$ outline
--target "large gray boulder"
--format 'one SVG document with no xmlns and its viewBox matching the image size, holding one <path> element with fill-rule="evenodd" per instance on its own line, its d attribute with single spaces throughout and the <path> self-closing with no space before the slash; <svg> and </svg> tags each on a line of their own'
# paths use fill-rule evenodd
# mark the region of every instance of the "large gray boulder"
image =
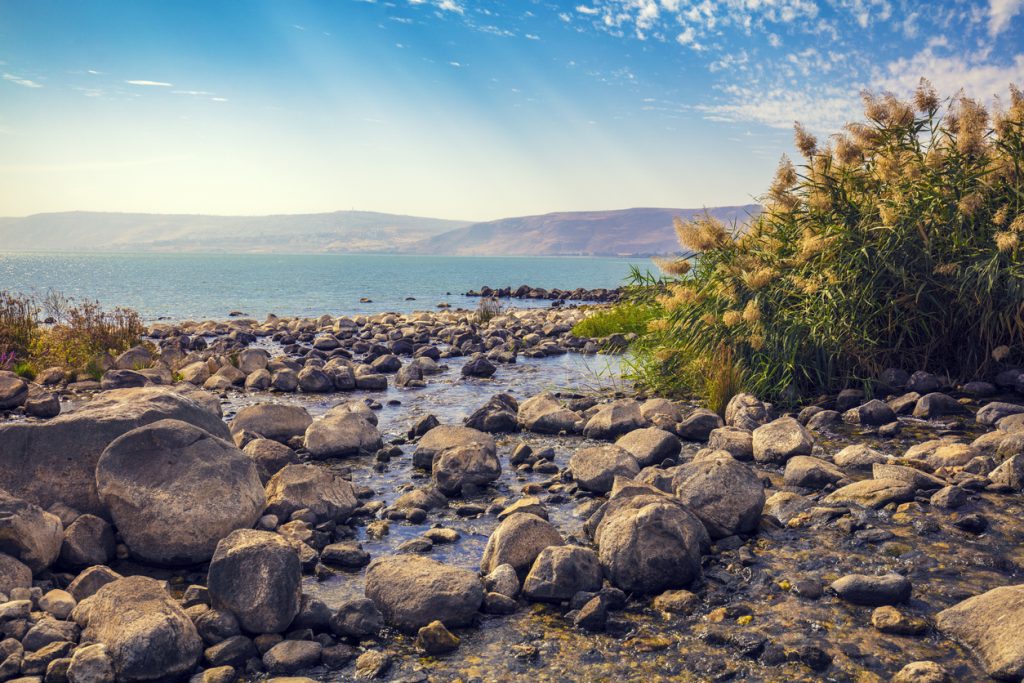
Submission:
<svg viewBox="0 0 1024 683">
<path fill-rule="evenodd" d="M 502 521 L 488 539 L 481 562 L 481 571 L 486 574 L 505 564 L 511 565 L 520 575 L 525 574 L 531 567 L 539 554 L 547 547 L 564 545 L 564 541 L 558 530 L 547 520 L 526 511 L 510 515 Z"/>
<path fill-rule="evenodd" d="M 978 658 L 988 675 L 999 680 L 1017 681 L 1024 678 L 1024 638 L 1020 637 L 1024 629 L 1024 584 L 999 587 L 961 602 L 939 613 L 936 618 L 936 626 L 944 635 L 961 643 Z"/>
<path fill-rule="evenodd" d="M 492 457 L 496 455 L 496 445 L 493 437 L 489 434 L 468 427 L 445 425 L 439 425 L 428 431 L 419 441 L 413 455 L 413 466 L 431 471 L 436 456 L 445 450 L 460 447 L 474 447 L 483 450 Z"/>
<path fill-rule="evenodd" d="M 309 509 L 321 520 L 346 520 L 358 504 L 353 484 L 326 468 L 311 464 L 292 464 L 284 467 L 271 478 L 266 487 L 266 513 L 275 515 L 282 520 L 287 520 L 296 510 Z"/>
<path fill-rule="evenodd" d="M 641 593 L 658 593 L 670 588 L 686 588 L 701 575 L 701 554 L 710 544 L 707 532 L 701 521 L 680 502 L 664 495 L 644 493 L 610 501 L 594 535 L 600 561 L 605 574 L 617 587 L 627 591 Z"/>
<path fill-rule="evenodd" d="M 251 528 L 263 511 L 265 498 L 255 463 L 230 442 L 213 436 L 198 427 L 176 420 L 162 420 L 133 430 L 115 440 L 104 451 L 97 464 L 96 479 L 99 495 L 132 554 L 148 562 L 166 565 L 188 565 L 209 560 L 218 542 L 236 528 Z"/>
<path fill-rule="evenodd" d="M 63 539 L 63 525 L 60 518 L 27 501 L 0 489 L 0 552 L 12 557 L 30 568 L 35 574 L 50 566 L 58 557 Z"/>
<path fill-rule="evenodd" d="M 47 509 L 59 502 L 80 512 L 106 516 L 106 511 L 97 494 L 95 478 L 96 464 L 103 450 L 118 437 L 138 427 L 164 419 L 176 419 L 195 425 L 215 436 L 230 439 L 230 433 L 219 415 L 194 400 L 166 387 L 146 387 L 105 392 L 76 410 L 45 422 L 18 422 L 0 425 L 0 488 Z"/>
<path fill-rule="evenodd" d="M 529 599 L 539 601 L 559 602 L 569 600 L 579 591 L 596 592 L 601 588 L 603 577 L 602 569 L 597 554 L 591 549 L 574 545 L 560 545 L 544 548 L 535 560 L 523 584 L 523 594 Z"/>
<path fill-rule="evenodd" d="M 751 394 L 747 393 L 741 393 L 732 397 L 726 406 L 725 415 L 725 421 L 727 425 L 753 431 L 768 420 L 768 413 L 764 403 Z"/>
<path fill-rule="evenodd" d="M 365 593 L 383 614 L 387 623 L 407 633 L 412 633 L 438 619 L 448 628 L 470 625 L 483 601 L 484 593 L 480 579 L 474 572 L 446 565 L 426 557 L 411 555 L 383 557 L 371 563 L 366 572 Z"/>
<path fill-rule="evenodd" d="M 313 420 L 303 406 L 275 403 L 260 403 L 244 407 L 239 410 L 230 424 L 231 433 L 247 431 L 267 438 L 285 442 L 294 437 L 302 437 Z"/>
<path fill-rule="evenodd" d="M 517 421 L 525 429 L 532 432 L 544 434 L 579 433 L 583 429 L 585 421 L 579 414 L 562 406 L 555 396 L 549 393 L 543 393 L 532 397 L 520 403 L 517 413 Z"/>
<path fill-rule="evenodd" d="M 814 443 L 813 437 L 807 429 L 792 417 L 783 417 L 754 429 L 752 437 L 753 455 L 755 460 L 761 463 L 782 464 L 795 455 L 811 455 Z"/>
<path fill-rule="evenodd" d="M 383 443 L 381 435 L 377 428 L 363 417 L 355 413 L 346 411 L 336 412 L 330 411 L 322 418 L 311 423 L 304 433 L 304 445 L 314 459 L 339 458 L 349 456 L 372 453 L 382 448 Z"/>
<path fill-rule="evenodd" d="M 243 630 L 256 634 L 284 632 L 299 611 L 301 598 L 301 566 L 297 553 L 282 536 L 274 533 L 246 529 L 233 532 L 219 543 L 210 564 L 207 583 L 211 605 L 234 614 Z"/>
<path fill-rule="evenodd" d="M 646 422 L 641 413 L 639 402 L 632 400 L 621 400 L 600 407 L 587 422 L 583 430 L 584 436 L 594 439 L 604 439 L 609 440 L 637 429 L 644 427 Z"/>
<path fill-rule="evenodd" d="M 820 489 L 836 483 L 845 478 L 845 473 L 837 466 L 827 461 L 810 456 L 794 456 L 788 460 L 784 473 L 784 482 L 786 486 Z"/>
<path fill-rule="evenodd" d="M 721 538 L 740 533 L 749 533 L 757 527 L 765 501 L 764 486 L 759 477 L 748 467 L 724 452 L 719 452 L 718 457 L 707 457 L 679 466 L 673 478 L 673 487 L 677 496 L 701 521 L 712 538 Z"/>
<path fill-rule="evenodd" d="M 667 459 L 672 459 L 679 455 L 682 447 L 679 438 L 667 431 L 654 427 L 636 429 L 617 439 L 616 445 L 633 455 L 640 467 L 660 464 Z"/>
<path fill-rule="evenodd" d="M 447 496 L 459 496 L 465 488 L 477 488 L 485 486 L 499 478 L 501 471 L 500 461 L 492 450 L 478 443 L 445 449 L 434 456 L 432 467 L 432 478 L 437 488 Z"/>
<path fill-rule="evenodd" d="M 129 682 L 167 680 L 189 674 L 201 657 L 203 644 L 191 620 L 164 588 L 164 583 L 147 577 L 136 576 L 117 580 L 102 587 L 91 597 L 80 603 L 73 612 L 73 619 L 83 628 L 82 641 L 104 645 L 112 662 L 117 681 Z"/>
<path fill-rule="evenodd" d="M 597 493 L 605 493 L 611 490 L 614 479 L 619 476 L 631 479 L 639 473 L 640 468 L 635 458 L 628 451 L 616 445 L 601 446 L 579 449 L 570 458 L 569 469 L 580 488 Z"/>
</svg>

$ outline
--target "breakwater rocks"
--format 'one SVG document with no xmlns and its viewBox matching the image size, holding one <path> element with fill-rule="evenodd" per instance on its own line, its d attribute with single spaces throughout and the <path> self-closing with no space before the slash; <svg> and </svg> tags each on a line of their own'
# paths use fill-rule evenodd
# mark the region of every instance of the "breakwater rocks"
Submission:
<svg viewBox="0 0 1024 683">
<path fill-rule="evenodd" d="M 523 353 L 546 345 L 576 346 L 559 327 L 579 312 L 534 311 L 520 318 L 482 325 L 443 317 L 354 320 L 354 334 L 333 332 L 340 319 L 186 324 L 151 330 L 160 345 L 131 361 L 145 386 L 102 389 L 55 418 L 25 417 L 19 408 L 0 430 L 0 680 L 91 681 L 193 680 L 203 682 L 295 675 L 318 680 L 573 680 L 617 677 L 627 680 L 901 681 L 1020 680 L 1024 673 L 1024 545 L 1024 401 L 1009 373 L 993 384 L 953 387 L 934 375 L 889 373 L 883 401 L 850 390 L 789 414 L 744 393 L 733 398 L 723 416 L 659 397 L 636 398 L 604 388 L 579 391 L 589 376 L 576 369 L 572 391 L 557 391 L 555 376 L 585 355 Z M 364 357 L 362 333 L 383 346 L 410 339 L 402 368 L 417 358 L 416 344 L 437 349 L 440 370 L 420 386 L 289 392 L 187 380 L 183 368 L 222 356 L 246 377 L 264 369 L 243 352 L 263 349 L 273 359 L 302 359 L 302 369 Z M 517 364 L 499 364 L 488 378 L 461 369 L 518 339 Z M 352 358 L 315 348 L 325 329 Z M 466 356 L 458 340 L 481 349 Z"/>
<path fill-rule="evenodd" d="M 599 303 L 611 303 L 619 300 L 623 292 L 622 288 L 609 289 L 605 288 L 591 289 L 579 288 L 570 290 L 535 288 L 524 284 L 514 289 L 512 287 L 494 288 L 485 285 L 478 290 L 466 292 L 466 297 L 526 299 Z"/>
</svg>

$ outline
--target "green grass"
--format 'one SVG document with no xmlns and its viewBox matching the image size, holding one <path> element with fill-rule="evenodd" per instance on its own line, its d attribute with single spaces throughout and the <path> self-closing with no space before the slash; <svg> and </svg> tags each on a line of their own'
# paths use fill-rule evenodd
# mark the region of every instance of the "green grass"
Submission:
<svg viewBox="0 0 1024 683">
<path fill-rule="evenodd" d="M 625 302 L 606 308 L 599 309 L 575 326 L 572 331 L 574 335 L 581 337 L 596 338 L 606 337 L 613 334 L 623 334 L 632 333 L 640 335 L 646 334 L 648 323 L 657 316 L 657 308 L 653 306 L 631 302 Z"/>
</svg>

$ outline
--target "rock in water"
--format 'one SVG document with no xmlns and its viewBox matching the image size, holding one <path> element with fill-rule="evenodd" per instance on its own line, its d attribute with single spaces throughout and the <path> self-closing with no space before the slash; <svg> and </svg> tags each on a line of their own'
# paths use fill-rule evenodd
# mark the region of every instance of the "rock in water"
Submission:
<svg viewBox="0 0 1024 683">
<path fill-rule="evenodd" d="M 231 443 L 213 436 L 198 427 L 177 420 L 162 420 L 133 430 L 115 440 L 104 451 L 97 464 L 96 477 L 99 495 L 133 555 L 150 562 L 167 565 L 192 564 L 208 560 L 220 540 L 236 529 L 252 527 L 263 511 L 265 498 L 255 463 Z"/>
<path fill-rule="evenodd" d="M 147 577 L 137 576 L 118 580 L 106 585 L 75 608 L 72 618 L 83 628 L 82 641 L 102 644 L 110 657 L 118 681 L 148 681 L 182 676 L 190 672 L 202 654 L 202 642 L 192 622 L 178 604 L 166 591 L 163 583 Z"/>
<path fill-rule="evenodd" d="M 988 674 L 996 679 L 1017 681 L 1024 677 L 1024 639 L 1021 635 L 1024 630 L 1024 584 L 996 588 L 980 595 L 970 598 L 939 613 L 936 618 L 936 626 L 940 632 L 964 645 L 977 656 Z"/>
<path fill-rule="evenodd" d="M 584 436 L 594 439 L 611 439 L 634 430 L 644 427 L 645 421 L 640 411 L 640 404 L 635 401 L 623 400 L 603 406 L 590 418 L 583 430 Z"/>
<path fill-rule="evenodd" d="M 493 437 L 489 434 L 467 427 L 440 425 L 430 430 L 421 438 L 413 455 L 413 462 L 414 466 L 431 471 L 436 457 L 445 450 L 460 447 L 471 447 L 480 449 L 486 453 L 488 458 L 496 458 L 496 445 Z"/>
<path fill-rule="evenodd" d="M 236 616 L 242 628 L 251 633 L 279 633 L 287 629 L 299 610 L 301 597 L 301 568 L 298 555 L 283 537 L 274 533 L 246 529 L 234 531 L 218 544 L 209 568 L 208 587 L 211 603 L 215 608 L 227 610 Z"/>
<path fill-rule="evenodd" d="M 304 445 L 314 459 L 338 458 L 355 455 L 372 453 L 384 446 L 380 433 L 375 426 L 356 413 L 329 411 L 322 419 L 315 421 L 305 430 Z"/>
<path fill-rule="evenodd" d="M 284 442 L 296 436 L 301 437 L 312 422 L 312 418 L 303 406 L 272 403 L 261 403 L 244 407 L 238 411 L 230 426 L 232 432 L 249 431 L 267 438 Z"/>
<path fill-rule="evenodd" d="M 381 558 L 371 563 L 367 570 L 365 592 L 383 614 L 388 623 L 408 633 L 412 633 L 436 620 L 451 628 L 468 625 L 473 619 L 483 601 L 484 593 L 479 577 L 471 571 L 446 565 L 422 556 L 405 555 Z"/>
<path fill-rule="evenodd" d="M 556 528 L 546 520 L 536 515 L 525 512 L 519 512 L 511 515 L 499 524 L 488 540 L 481 563 L 481 570 L 485 573 L 490 573 L 502 565 L 509 564 L 521 575 L 528 571 L 540 553 L 547 547 L 561 545 L 565 542 Z"/>
<path fill-rule="evenodd" d="M 461 495 L 464 487 L 482 487 L 499 478 L 501 471 L 501 465 L 495 453 L 489 449 L 478 444 L 444 449 L 434 457 L 432 465 L 432 475 L 434 483 L 441 492 L 449 496 Z"/>
<path fill-rule="evenodd" d="M 97 461 L 105 448 L 118 437 L 135 428 L 164 419 L 176 419 L 195 425 L 215 436 L 230 440 L 230 434 L 220 416 L 191 399 L 165 387 L 146 387 L 105 392 L 75 411 L 44 422 L 22 422 L 0 425 L 0 488 L 48 509 L 58 501 L 80 512 L 106 516 L 106 511 L 97 494 L 95 473 Z"/>
<path fill-rule="evenodd" d="M 579 591 L 596 592 L 601 588 L 603 576 L 601 566 L 597 554 L 588 548 L 577 546 L 548 546 L 539 554 L 523 584 L 523 595 L 532 600 L 559 602 L 569 600 Z"/>
<path fill-rule="evenodd" d="M 266 513 L 275 515 L 282 520 L 287 520 L 297 510 L 306 509 L 310 510 L 322 521 L 347 519 L 358 505 L 354 489 L 351 483 L 326 468 L 311 464 L 292 464 L 284 467 L 271 478 L 266 487 Z"/>
<path fill-rule="evenodd" d="M 517 421 L 526 430 L 540 434 L 579 433 L 583 429 L 585 422 L 579 414 L 562 406 L 552 394 L 544 393 L 525 400 L 521 403 L 517 412 Z"/>
<path fill-rule="evenodd" d="M 631 479 L 639 473 L 640 468 L 632 454 L 617 445 L 606 445 L 580 449 L 571 456 L 569 463 L 569 469 L 580 488 L 597 493 L 606 493 L 611 490 L 614 479 L 619 476 Z"/>
<path fill-rule="evenodd" d="M 796 420 L 790 417 L 783 417 L 757 428 L 753 432 L 753 454 L 756 461 L 762 463 L 776 463 L 783 464 L 791 457 L 797 455 L 810 455 L 813 447 L 813 438 L 806 428 Z"/>
<path fill-rule="evenodd" d="M 679 438 L 669 432 L 654 427 L 631 431 L 617 440 L 616 445 L 630 453 L 637 461 L 640 467 L 660 464 L 667 459 L 673 459 L 680 453 L 681 445 Z"/>
<path fill-rule="evenodd" d="M 711 537 L 716 539 L 740 533 L 748 533 L 754 530 L 759 522 L 765 499 L 763 483 L 750 468 L 723 452 L 721 456 L 692 462 L 680 466 L 673 478 L 673 487 L 678 498 L 701 520 Z"/>
<path fill-rule="evenodd" d="M 460 639 L 449 631 L 441 621 L 434 621 L 419 629 L 415 643 L 418 648 L 430 655 L 444 654 L 453 651 L 459 647 Z"/>
<path fill-rule="evenodd" d="M 50 566 L 58 557 L 63 539 L 63 527 L 60 518 L 27 501 L 0 490 L 0 552 L 11 556 L 30 568 L 33 573 L 37 573 Z"/>
<path fill-rule="evenodd" d="M 905 602 L 910 598 L 912 587 L 910 581 L 904 576 L 897 574 L 889 574 L 882 576 L 875 576 L 856 574 L 852 574 L 843 577 L 832 583 L 831 587 L 843 600 L 860 605 L 873 606 L 890 605 Z"/>
</svg>

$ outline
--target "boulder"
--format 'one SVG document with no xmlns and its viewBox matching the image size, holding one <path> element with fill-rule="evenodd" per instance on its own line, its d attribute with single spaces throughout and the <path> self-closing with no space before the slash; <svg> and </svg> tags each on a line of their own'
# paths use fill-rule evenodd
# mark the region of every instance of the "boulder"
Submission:
<svg viewBox="0 0 1024 683">
<path fill-rule="evenodd" d="M 725 421 L 727 425 L 753 431 L 768 420 L 768 412 L 764 403 L 751 394 L 747 393 L 741 393 L 732 397 L 726 406 L 725 415 Z"/>
<path fill-rule="evenodd" d="M 645 426 L 645 421 L 640 411 L 640 403 L 630 400 L 621 400 L 600 407 L 597 411 L 587 422 L 582 432 L 587 438 L 609 440 Z"/>
<path fill-rule="evenodd" d="M 517 414 L 517 421 L 525 429 L 532 432 L 544 434 L 558 434 L 563 432 L 573 434 L 581 432 L 585 423 L 582 417 L 577 413 L 566 408 L 550 393 L 543 393 L 523 401 L 520 405 Z"/>
<path fill-rule="evenodd" d="M 933 392 L 924 395 L 918 399 L 912 413 L 914 417 L 927 419 L 949 415 L 953 415 L 966 412 L 966 409 L 953 397 L 943 393 Z"/>
<path fill-rule="evenodd" d="M 4 373 L 0 373 L 0 410 L 11 410 L 24 404 L 29 397 L 28 384 L 23 380 L 12 374 Z"/>
<path fill-rule="evenodd" d="M 268 352 L 266 350 L 258 348 L 248 348 L 239 352 L 237 358 L 237 368 L 248 376 L 255 372 L 266 369 L 270 359 Z"/>
<path fill-rule="evenodd" d="M 496 372 L 496 366 L 482 355 L 475 355 L 462 366 L 461 373 L 463 376 L 489 378 Z"/>
<path fill-rule="evenodd" d="M 806 428 L 796 420 L 790 417 L 783 417 L 756 428 L 753 432 L 752 437 L 753 455 L 755 460 L 760 463 L 782 464 L 795 455 L 811 455 L 814 443 L 813 438 Z"/>
<path fill-rule="evenodd" d="M 481 562 L 481 571 L 486 574 L 505 564 L 511 565 L 520 575 L 525 574 L 531 567 L 539 554 L 547 547 L 563 545 L 564 541 L 556 527 L 546 520 L 533 514 L 523 512 L 512 515 L 503 520 L 489 537 Z"/>
<path fill-rule="evenodd" d="M 81 641 L 105 646 L 118 681 L 148 681 L 183 676 L 191 672 L 202 654 L 202 642 L 192 622 L 178 604 L 166 591 L 162 582 L 144 576 L 134 576 L 109 583 L 98 590 L 96 594 L 80 603 L 73 612 L 73 619 L 83 628 Z M 79 662 L 79 667 L 84 669 L 84 662 Z"/>
<path fill-rule="evenodd" d="M 332 378 L 320 368 L 313 366 L 306 366 L 299 371 L 297 375 L 298 386 L 300 390 L 306 393 L 325 393 L 334 390 L 334 383 Z"/>
<path fill-rule="evenodd" d="M 523 584 L 523 595 L 529 599 L 537 601 L 559 602 L 569 600 L 579 591 L 596 592 L 601 588 L 603 577 L 601 566 L 597 554 L 591 549 L 574 545 L 555 545 L 544 548 L 536 558 Z"/>
<path fill-rule="evenodd" d="M 97 592 L 103 586 L 123 578 L 120 574 L 103 565 L 96 565 L 88 568 L 81 572 L 68 586 L 67 591 L 80 603 Z"/>
<path fill-rule="evenodd" d="M 314 459 L 338 458 L 355 455 L 372 453 L 383 447 L 382 437 L 376 427 L 360 415 L 351 412 L 329 413 L 322 418 L 311 423 L 305 432 L 304 445 Z"/>
<path fill-rule="evenodd" d="M 384 626 L 384 617 L 372 600 L 363 596 L 344 601 L 330 618 L 329 624 L 332 632 L 338 636 L 358 640 L 376 637 Z"/>
<path fill-rule="evenodd" d="M 354 489 L 351 483 L 333 472 L 323 467 L 311 464 L 292 464 L 284 467 L 271 478 L 266 487 L 266 513 L 275 515 L 282 520 L 288 520 L 294 512 L 301 509 L 311 510 L 319 520 L 346 520 L 358 505 Z"/>
<path fill-rule="evenodd" d="M 298 455 L 288 446 L 273 440 L 262 438 L 256 438 L 246 444 L 242 450 L 256 465 L 260 480 L 265 484 L 270 478 L 284 467 L 290 464 L 298 463 Z"/>
<path fill-rule="evenodd" d="M 614 585 L 628 592 L 647 593 L 659 593 L 667 589 L 687 587 L 701 575 L 701 553 L 709 544 L 708 534 L 700 520 L 678 501 L 664 495 L 642 494 L 611 501 L 595 533 L 599 558 L 605 574 Z"/>
<path fill-rule="evenodd" d="M 715 539 L 755 530 L 760 519 L 765 500 L 763 483 L 750 468 L 723 452 L 720 457 L 701 459 L 678 467 L 673 478 L 673 488 L 677 497 L 703 523 L 709 535 Z"/>
<path fill-rule="evenodd" d="M 105 565 L 115 554 L 115 537 L 110 524 L 97 516 L 86 514 L 78 517 L 64 531 L 64 538 L 60 553 L 60 560 L 65 565 L 76 568 L 98 565 Z"/>
<path fill-rule="evenodd" d="M 726 426 L 712 430 L 708 436 L 708 448 L 715 450 L 725 450 L 738 460 L 753 460 L 753 451 L 752 434 L 749 430 L 731 426 Z"/>
<path fill-rule="evenodd" d="M 500 461 L 492 450 L 475 443 L 470 445 L 444 449 L 434 456 L 432 467 L 432 479 L 438 490 L 448 496 L 456 496 L 463 492 L 464 488 L 477 488 L 485 486 L 499 478 L 501 471 Z"/>
<path fill-rule="evenodd" d="M 778 491 L 766 500 L 763 510 L 764 515 L 775 519 L 781 524 L 785 525 L 793 518 L 812 506 L 812 501 L 805 497 L 792 492 Z"/>
<path fill-rule="evenodd" d="M 891 456 L 886 455 L 863 444 L 856 444 L 845 447 L 833 456 L 832 461 L 837 467 L 864 470 L 869 470 L 875 463 L 884 463 L 892 460 Z"/>
<path fill-rule="evenodd" d="M 977 411 L 975 416 L 976 422 L 981 425 L 990 426 L 994 425 L 1004 418 L 1013 415 L 1024 414 L 1024 405 L 1005 402 L 990 402 Z"/>
<path fill-rule="evenodd" d="M 67 680 L 71 683 L 114 683 L 116 674 L 114 668 L 114 663 L 105 645 L 97 643 L 90 645 L 84 645 L 76 649 L 70 661 L 67 671 Z"/>
<path fill-rule="evenodd" d="M 419 555 L 403 555 L 380 558 L 371 563 L 366 572 L 365 593 L 383 614 L 388 624 L 408 633 L 413 633 L 437 619 L 449 628 L 470 625 L 483 601 L 484 593 L 479 577 L 472 571 L 450 566 Z"/>
<path fill-rule="evenodd" d="M 247 375 L 244 384 L 244 388 L 249 391 L 260 391 L 267 390 L 272 385 L 272 376 L 270 372 L 265 369 L 258 369 Z"/>
<path fill-rule="evenodd" d="M 319 642 L 312 640 L 283 640 L 272 647 L 262 656 L 263 665 L 269 674 L 288 674 L 317 666 L 320 662 L 323 646 Z"/>
<path fill-rule="evenodd" d="M 670 432 L 654 427 L 633 430 L 616 440 L 616 445 L 628 452 L 634 457 L 640 467 L 659 464 L 667 459 L 674 459 L 681 452 L 681 444 L 678 438 Z"/>
<path fill-rule="evenodd" d="M 681 410 L 677 405 L 666 399 L 662 398 L 652 398 L 641 404 L 640 409 L 641 414 L 645 421 L 655 426 L 666 430 L 671 429 L 683 420 L 683 415 Z"/>
<path fill-rule="evenodd" d="M 162 420 L 136 429 L 118 438 L 105 449 L 97 464 L 96 479 L 99 495 L 132 554 L 146 561 L 166 565 L 192 564 L 208 560 L 220 540 L 235 529 L 251 527 L 263 512 L 265 497 L 255 463 L 231 443 L 213 436 L 196 426 L 178 420 Z"/>
<path fill-rule="evenodd" d="M 27 501 L 0 489 L 0 552 L 13 558 L 28 566 L 33 573 L 38 573 L 50 566 L 58 557 L 63 539 L 63 525 L 60 518 Z"/>
<path fill-rule="evenodd" d="M 105 372 L 101 379 L 100 384 L 101 389 L 107 390 L 142 387 L 147 384 L 147 380 L 146 376 L 138 372 L 131 370 L 118 370 L 116 369 Z"/>
<path fill-rule="evenodd" d="M 707 441 L 712 432 L 724 426 L 724 422 L 718 414 L 706 409 L 696 409 L 688 415 L 675 426 L 675 433 L 682 439 L 699 442 Z"/>
<path fill-rule="evenodd" d="M 465 422 L 467 427 L 490 433 L 509 433 L 518 431 L 517 416 L 519 405 L 515 398 L 507 394 L 499 394 L 494 396 L 483 406 L 474 412 Z"/>
<path fill-rule="evenodd" d="M 784 473 L 784 482 L 786 486 L 816 489 L 820 489 L 838 482 L 845 478 L 845 473 L 835 465 L 819 458 L 808 456 L 794 456 L 788 460 Z"/>
<path fill-rule="evenodd" d="M 294 437 L 302 437 L 312 422 L 312 418 L 303 406 L 275 403 L 260 403 L 241 408 L 230 423 L 231 432 L 249 431 L 267 438 L 285 442 Z"/>
<path fill-rule="evenodd" d="M 579 449 L 570 458 L 569 469 L 579 487 L 596 493 L 605 493 L 611 490 L 615 477 L 620 476 L 632 479 L 639 473 L 640 468 L 635 458 L 627 451 L 617 445 L 606 445 Z"/>
<path fill-rule="evenodd" d="M 833 582 L 830 587 L 841 599 L 855 604 L 869 606 L 891 605 L 906 602 L 910 598 L 912 587 L 910 581 L 904 576 L 897 574 L 889 574 L 881 576 L 876 576 L 857 574 L 852 574 L 843 577 Z"/>
<path fill-rule="evenodd" d="M 28 566 L 12 556 L 0 552 L 0 594 L 6 595 L 10 595 L 12 590 L 16 588 L 30 588 L 32 584 L 32 571 Z"/>
<path fill-rule="evenodd" d="M 842 487 L 831 493 L 821 500 L 823 504 L 830 505 L 857 504 L 865 507 L 880 508 L 891 503 L 900 503 L 914 500 L 915 487 L 902 481 L 886 479 L 866 479 Z"/>
<path fill-rule="evenodd" d="M 897 415 L 888 404 L 883 401 L 877 399 L 873 399 L 857 407 L 856 411 L 859 424 L 871 426 L 879 426 L 891 423 L 897 421 Z"/>
<path fill-rule="evenodd" d="M 436 456 L 446 449 L 461 447 L 473 447 L 483 450 L 492 457 L 496 457 L 496 445 L 493 437 L 483 432 L 466 427 L 441 425 L 430 430 L 421 438 L 413 455 L 413 465 L 422 469 L 431 470 Z"/>
<path fill-rule="evenodd" d="M 1024 629 L 1024 584 L 999 587 L 968 599 L 938 613 L 935 625 L 943 635 L 959 642 L 978 658 L 988 675 L 996 679 L 1017 681 L 1024 677 L 1024 640 L 1020 637 Z"/>
<path fill-rule="evenodd" d="M 301 568 L 298 555 L 284 538 L 274 533 L 246 529 L 234 531 L 219 543 L 210 563 L 207 584 L 211 605 L 234 614 L 242 628 L 251 633 L 277 633 L 285 631 L 299 612 L 301 597 Z"/>
<path fill-rule="evenodd" d="M 228 439 L 230 434 L 221 417 L 194 400 L 166 387 L 146 387 L 105 392 L 76 410 L 45 422 L 20 422 L 0 425 L 0 487 L 47 509 L 59 502 L 79 511 L 104 517 L 108 514 L 96 491 L 96 464 L 102 452 L 112 441 L 135 428 L 164 419 L 180 420 L 194 425 L 215 436 Z"/>
</svg>

